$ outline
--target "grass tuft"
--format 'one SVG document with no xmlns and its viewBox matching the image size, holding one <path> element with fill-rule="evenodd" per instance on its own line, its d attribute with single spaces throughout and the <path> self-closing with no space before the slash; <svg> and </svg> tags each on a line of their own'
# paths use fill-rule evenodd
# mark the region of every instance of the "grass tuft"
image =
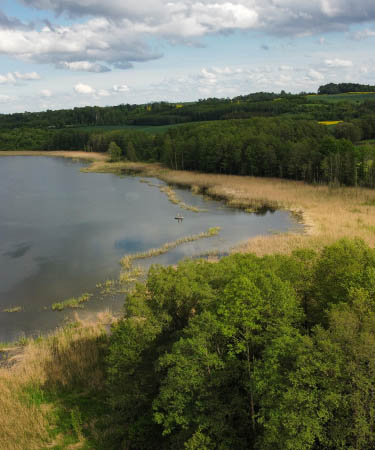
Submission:
<svg viewBox="0 0 375 450">
<path fill-rule="evenodd" d="M 80 297 L 73 297 L 65 300 L 61 302 L 56 302 L 52 304 L 52 310 L 61 311 L 68 308 L 74 309 L 75 308 L 83 308 L 83 304 L 89 300 L 92 296 L 92 294 L 87 293 L 83 293 Z"/>
<path fill-rule="evenodd" d="M 10 307 L 2 310 L 2 312 L 8 313 L 12 313 L 21 312 L 23 308 L 20 306 L 13 306 L 15 307 Z"/>
</svg>

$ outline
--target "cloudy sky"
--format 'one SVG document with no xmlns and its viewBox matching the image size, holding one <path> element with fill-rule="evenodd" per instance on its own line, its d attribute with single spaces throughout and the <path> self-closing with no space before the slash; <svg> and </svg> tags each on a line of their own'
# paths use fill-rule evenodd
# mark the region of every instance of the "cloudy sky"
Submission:
<svg viewBox="0 0 375 450">
<path fill-rule="evenodd" d="M 259 91 L 291 92 L 316 91 L 319 85 L 329 82 L 352 81 L 375 85 L 375 0 L 0 0 L 0 113 L 46 110 L 88 105 L 113 105 L 123 103 L 143 103 L 151 101 L 188 101 L 211 96 L 227 97 Z"/>
</svg>

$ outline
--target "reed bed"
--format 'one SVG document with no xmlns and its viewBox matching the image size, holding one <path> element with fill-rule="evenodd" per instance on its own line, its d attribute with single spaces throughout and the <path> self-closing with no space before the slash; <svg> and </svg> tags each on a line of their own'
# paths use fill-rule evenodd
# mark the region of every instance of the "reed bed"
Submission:
<svg viewBox="0 0 375 450">
<path fill-rule="evenodd" d="M 168 242 L 164 244 L 159 248 L 155 248 L 142 252 L 131 254 L 126 255 L 119 261 L 125 270 L 130 270 L 132 267 L 133 261 L 141 259 L 149 258 L 161 255 L 166 253 L 180 245 L 186 243 L 198 240 L 203 238 L 207 238 L 215 236 L 219 233 L 221 227 L 212 227 L 205 232 L 201 232 L 201 233 L 183 237 L 174 241 Z"/>
<path fill-rule="evenodd" d="M 168 186 L 162 186 L 159 188 L 161 192 L 165 193 L 167 196 L 170 202 L 177 205 L 181 208 L 185 210 L 187 210 L 198 213 L 201 212 L 207 212 L 207 209 L 203 209 L 190 205 L 187 204 L 179 199 L 176 193 L 173 189 L 172 187 L 167 185 Z"/>
<path fill-rule="evenodd" d="M 270 236 L 260 236 L 250 239 L 233 250 L 237 252 L 254 252 L 259 255 L 276 252 L 289 253 L 297 248 L 310 247 L 318 250 L 338 239 L 345 237 L 362 239 L 370 246 L 375 247 L 375 190 L 357 187 L 336 187 L 324 185 L 310 185 L 300 181 L 266 178 L 225 175 L 205 174 L 201 173 L 169 170 L 159 164 L 135 163 L 125 163 L 124 170 L 160 178 L 168 184 L 192 188 L 196 193 L 200 192 L 213 198 L 223 200 L 229 206 L 251 211 L 267 208 L 288 210 L 305 225 L 305 234 L 288 233 Z"/>
<path fill-rule="evenodd" d="M 20 312 L 24 309 L 20 306 L 13 306 L 15 307 L 11 307 L 3 309 L 2 312 L 7 313 L 13 313 Z"/>
<path fill-rule="evenodd" d="M 115 320 L 109 311 L 96 316 L 95 322 L 82 322 L 77 316 L 74 323 L 59 329 L 51 335 L 41 338 L 28 340 L 27 344 L 22 348 L 11 348 L 7 350 L 13 355 L 6 363 L 6 367 L 0 365 L 0 448 L 6 450 L 39 450 L 43 448 L 68 448 L 59 444 L 63 437 L 51 432 L 59 426 L 58 417 L 55 413 L 55 405 L 46 400 L 45 392 L 64 387 L 71 388 L 79 383 L 83 384 L 82 389 L 93 390 L 102 389 L 104 380 L 102 365 L 103 346 L 106 342 L 108 325 Z"/>
<path fill-rule="evenodd" d="M 145 271 L 141 266 L 137 266 L 135 267 L 131 267 L 129 271 L 129 269 L 121 272 L 119 276 L 119 281 L 121 285 L 131 285 L 138 281 L 145 276 Z"/>
<path fill-rule="evenodd" d="M 154 183 L 151 181 L 142 178 L 138 181 L 145 183 L 152 187 L 157 187 L 159 190 L 167 195 L 169 201 L 174 204 L 179 206 L 182 209 L 187 210 L 198 213 L 201 212 L 207 212 L 208 210 L 189 205 L 184 202 L 179 198 L 174 190 L 171 186 L 166 185 L 162 185 Z"/>
<path fill-rule="evenodd" d="M 92 296 L 92 294 L 86 293 L 85 293 L 78 297 L 73 297 L 65 300 L 61 302 L 56 302 L 52 304 L 52 310 L 63 311 L 64 309 L 71 308 L 71 309 L 78 308 L 83 308 L 83 304 L 87 302 Z"/>
</svg>

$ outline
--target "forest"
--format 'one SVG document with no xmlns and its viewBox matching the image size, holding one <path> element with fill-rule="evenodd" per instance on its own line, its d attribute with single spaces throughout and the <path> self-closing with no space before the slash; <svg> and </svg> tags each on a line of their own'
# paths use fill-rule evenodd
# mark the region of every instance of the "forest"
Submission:
<svg viewBox="0 0 375 450">
<path fill-rule="evenodd" d="M 292 94 L 282 91 L 278 93 L 261 92 L 229 98 L 213 98 L 201 99 L 195 102 L 176 103 L 160 102 L 155 102 L 147 104 L 123 104 L 105 107 L 89 106 L 63 110 L 49 110 L 42 112 L 29 112 L 9 114 L 0 114 L 0 131 L 29 128 L 53 131 L 64 129 L 73 129 L 85 127 L 120 126 L 169 125 L 182 123 L 256 117 L 260 116 L 267 117 L 284 116 L 293 118 L 322 121 L 327 120 L 351 120 L 375 112 L 375 86 L 364 86 L 359 84 L 349 83 L 336 85 L 332 83 L 318 88 L 318 95 L 304 93 Z M 347 92 L 357 92 L 366 94 L 360 102 L 352 101 L 350 94 L 336 104 L 329 102 L 324 94 L 338 94 Z"/>
<path fill-rule="evenodd" d="M 311 183 L 325 183 L 341 185 L 375 187 L 375 150 L 371 140 L 375 138 L 375 102 L 370 92 L 372 87 L 351 83 L 337 84 L 333 90 L 321 85 L 318 95 L 258 93 L 227 99 L 212 98 L 187 104 L 171 104 L 164 102 L 147 105 L 122 105 L 107 108 L 89 107 L 39 113 L 0 115 L 0 150 L 82 150 L 100 152 L 110 152 L 113 160 L 125 159 L 164 162 L 169 168 L 217 173 L 273 177 L 301 180 Z M 341 101 L 330 102 L 329 98 L 336 98 L 334 92 L 359 92 L 366 88 L 368 93 L 360 94 L 361 101 L 349 94 Z M 325 93 L 333 91 L 332 96 Z"/>
<path fill-rule="evenodd" d="M 375 251 L 359 240 L 344 239 L 318 253 L 311 250 L 297 250 L 291 256 L 273 255 L 260 258 L 250 254 L 229 256 L 214 264 L 203 261 L 188 261 L 180 263 L 177 268 L 157 266 L 151 267 L 146 284 L 139 284 L 124 306 L 124 316 L 112 330 L 106 361 L 107 372 L 106 389 L 113 422 L 112 448 L 137 449 L 278 449 L 282 450 L 335 449 L 372 449 L 375 445 L 375 406 L 373 400 L 375 385 Z"/>
</svg>

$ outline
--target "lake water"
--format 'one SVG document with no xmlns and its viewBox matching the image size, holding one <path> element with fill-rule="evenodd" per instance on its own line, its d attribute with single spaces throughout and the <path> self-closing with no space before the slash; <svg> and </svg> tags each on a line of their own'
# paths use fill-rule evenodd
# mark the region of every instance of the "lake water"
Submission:
<svg viewBox="0 0 375 450">
<path fill-rule="evenodd" d="M 87 292 L 94 293 L 93 299 L 85 305 L 85 311 L 92 312 L 108 308 L 117 311 L 122 307 L 124 294 L 103 299 L 96 295 L 96 284 L 104 280 L 118 277 L 120 269 L 119 260 L 124 254 L 150 249 L 185 236 L 206 231 L 209 227 L 220 226 L 222 230 L 218 236 L 181 245 L 167 254 L 141 262 L 147 267 L 153 263 L 171 264 L 185 257 L 192 257 L 213 248 L 224 252 L 240 242 L 252 236 L 291 229 L 301 229 L 286 211 L 268 212 L 263 215 L 250 214 L 225 207 L 221 202 L 207 201 L 201 196 L 194 195 L 187 190 L 176 189 L 177 196 L 187 203 L 209 211 L 200 213 L 182 210 L 156 188 L 140 182 L 139 177 L 121 177 L 110 174 L 81 173 L 79 169 L 84 165 L 69 159 L 46 157 L 0 157 L 0 341 L 13 340 L 24 334 L 28 335 L 53 329 L 63 320 L 72 315 L 71 309 L 61 312 L 51 311 L 51 304 Z M 7 313 L 2 310 L 16 306 L 23 307 L 21 312 Z M 181 224 L 173 219 L 177 213 L 183 213 L 185 218 Z"/>
</svg>

